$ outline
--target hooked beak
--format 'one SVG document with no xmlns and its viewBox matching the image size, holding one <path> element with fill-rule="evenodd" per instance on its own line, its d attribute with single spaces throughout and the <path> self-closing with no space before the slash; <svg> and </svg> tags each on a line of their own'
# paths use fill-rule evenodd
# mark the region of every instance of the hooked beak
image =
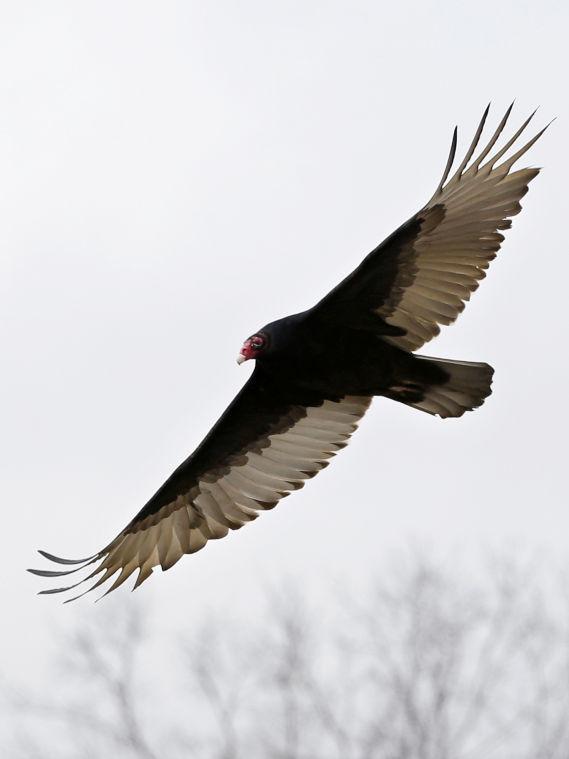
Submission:
<svg viewBox="0 0 569 759">
<path fill-rule="evenodd" d="M 240 365 L 247 360 L 247 357 L 241 353 L 240 352 L 237 358 L 237 364 Z"/>
</svg>

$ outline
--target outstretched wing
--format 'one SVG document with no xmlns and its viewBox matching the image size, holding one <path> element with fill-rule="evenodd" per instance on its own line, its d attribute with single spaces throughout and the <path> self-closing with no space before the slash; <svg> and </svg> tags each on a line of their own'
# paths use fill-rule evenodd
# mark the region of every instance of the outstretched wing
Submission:
<svg viewBox="0 0 569 759">
<path fill-rule="evenodd" d="M 164 571 L 169 568 L 185 554 L 199 551 L 209 540 L 217 539 L 255 519 L 260 511 L 273 508 L 276 503 L 320 471 L 337 451 L 344 447 L 370 403 L 370 397 L 350 396 L 328 400 L 300 390 L 287 390 L 277 387 L 257 369 L 199 447 L 172 475 L 119 535 L 97 554 L 82 561 L 68 560 L 40 551 L 43 556 L 59 564 L 79 566 L 64 570 L 28 570 L 35 574 L 46 577 L 58 577 L 96 566 L 82 580 L 66 587 L 40 591 L 48 594 L 69 590 L 92 578 L 98 577 L 88 591 L 98 587 L 118 573 L 107 592 L 114 590 L 138 570 L 135 588 L 148 578 L 159 563 Z"/>
<path fill-rule="evenodd" d="M 526 194 L 529 182 L 539 173 L 539 169 L 523 169 L 510 173 L 514 163 L 532 146 L 545 130 L 541 131 L 503 162 L 498 163 L 516 142 L 532 118 L 533 113 L 503 147 L 483 163 L 494 147 L 505 126 L 511 111 L 511 105 L 485 148 L 473 159 L 490 107 L 485 111 L 470 147 L 454 174 L 448 179 L 455 158 L 457 133 L 455 128 L 448 162 L 437 190 L 426 206 L 370 253 L 354 271 L 313 308 L 314 315 L 329 321 L 340 321 L 365 329 L 375 330 L 391 343 L 407 350 L 416 350 L 439 333 L 439 325 L 452 323 L 463 309 L 505 239 L 501 232 L 511 226 L 510 218 L 521 211 L 520 199 Z"/>
</svg>

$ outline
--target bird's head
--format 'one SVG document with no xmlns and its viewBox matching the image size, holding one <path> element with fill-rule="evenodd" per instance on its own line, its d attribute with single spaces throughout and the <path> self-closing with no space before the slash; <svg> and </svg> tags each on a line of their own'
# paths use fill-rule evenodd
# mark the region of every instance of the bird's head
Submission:
<svg viewBox="0 0 569 759">
<path fill-rule="evenodd" d="M 254 334 L 245 340 L 237 358 L 237 363 L 240 364 L 250 359 L 256 359 L 261 357 L 267 348 L 269 341 L 268 336 L 265 332 L 261 331 Z"/>
</svg>

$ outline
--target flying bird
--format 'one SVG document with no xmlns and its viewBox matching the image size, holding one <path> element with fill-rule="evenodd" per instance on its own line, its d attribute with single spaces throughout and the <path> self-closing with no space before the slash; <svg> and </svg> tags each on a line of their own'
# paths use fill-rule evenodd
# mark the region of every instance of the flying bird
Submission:
<svg viewBox="0 0 569 759">
<path fill-rule="evenodd" d="M 254 370 L 244 386 L 195 451 L 181 464 L 120 533 L 99 552 L 83 560 L 64 559 L 40 550 L 43 557 L 67 568 L 59 570 L 28 570 L 39 576 L 53 578 L 86 570 L 86 577 L 67 586 L 39 591 L 45 594 L 64 592 L 94 579 L 85 593 L 114 578 L 108 594 L 137 572 L 134 589 L 147 579 L 158 565 L 168 570 L 185 554 L 197 552 L 211 540 L 220 538 L 254 519 L 317 474 L 348 441 L 375 397 L 381 395 L 440 418 L 457 417 L 481 405 L 490 393 L 493 370 L 488 364 L 427 357 L 413 353 L 439 333 L 440 326 L 454 323 L 496 255 L 531 180 L 540 172 L 538 168 L 511 169 L 546 129 L 507 155 L 531 120 L 533 113 L 500 150 L 493 150 L 511 114 L 511 105 L 485 147 L 474 156 L 490 109 L 485 110 L 469 149 L 451 176 L 457 145 L 456 127 L 443 177 L 428 203 L 365 257 L 358 267 L 309 310 L 271 322 L 245 340 L 237 361 L 255 360 Z"/>
</svg>

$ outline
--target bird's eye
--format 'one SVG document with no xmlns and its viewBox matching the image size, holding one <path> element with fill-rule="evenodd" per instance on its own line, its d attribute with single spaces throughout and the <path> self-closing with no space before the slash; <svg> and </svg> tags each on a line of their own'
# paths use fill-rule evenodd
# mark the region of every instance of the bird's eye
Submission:
<svg viewBox="0 0 569 759">
<path fill-rule="evenodd" d="M 252 346 L 254 350 L 258 350 L 263 347 L 263 343 L 261 340 L 260 342 L 256 342 L 252 343 Z"/>
</svg>

